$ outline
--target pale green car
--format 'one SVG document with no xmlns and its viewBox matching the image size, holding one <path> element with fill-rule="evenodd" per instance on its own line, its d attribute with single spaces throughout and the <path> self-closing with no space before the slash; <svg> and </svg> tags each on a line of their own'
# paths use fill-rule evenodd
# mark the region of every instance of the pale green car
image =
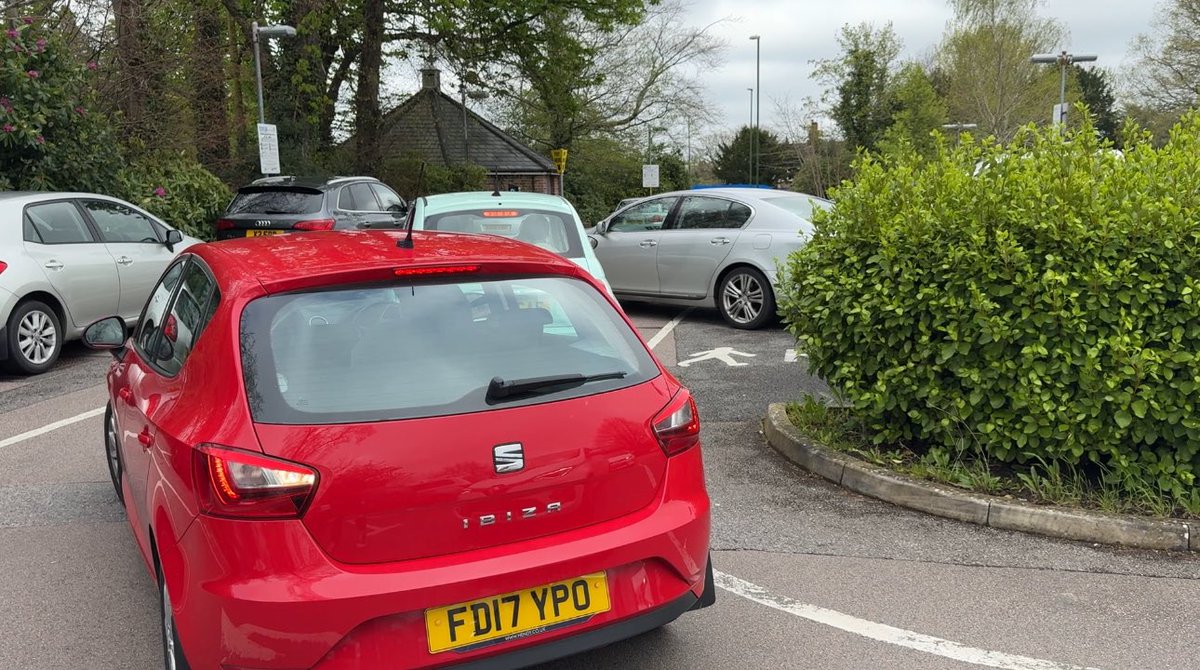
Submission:
<svg viewBox="0 0 1200 670">
<path fill-rule="evenodd" d="M 488 192 L 484 191 L 441 194 L 416 198 L 411 204 L 411 224 L 414 230 L 428 230 L 497 235 L 535 245 L 569 259 L 581 266 L 611 291 L 603 270 L 584 231 L 581 219 L 569 201 L 559 196 L 526 192 Z"/>
</svg>

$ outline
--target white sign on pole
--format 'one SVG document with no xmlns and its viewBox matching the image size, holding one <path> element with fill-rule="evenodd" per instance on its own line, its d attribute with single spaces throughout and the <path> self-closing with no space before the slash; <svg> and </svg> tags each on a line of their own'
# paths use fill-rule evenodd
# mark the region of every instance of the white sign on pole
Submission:
<svg viewBox="0 0 1200 670">
<path fill-rule="evenodd" d="M 1067 118 L 1067 105 L 1063 104 L 1057 104 L 1053 106 L 1052 119 L 1052 123 L 1054 126 L 1065 125 Z"/>
<path fill-rule="evenodd" d="M 281 172 L 278 148 L 278 138 L 276 125 L 271 124 L 258 124 L 258 141 L 260 157 L 260 172 L 265 175 L 277 175 Z"/>
<path fill-rule="evenodd" d="M 660 184 L 659 166 L 655 164 L 656 165 L 643 165 L 643 188 L 658 188 Z"/>
</svg>

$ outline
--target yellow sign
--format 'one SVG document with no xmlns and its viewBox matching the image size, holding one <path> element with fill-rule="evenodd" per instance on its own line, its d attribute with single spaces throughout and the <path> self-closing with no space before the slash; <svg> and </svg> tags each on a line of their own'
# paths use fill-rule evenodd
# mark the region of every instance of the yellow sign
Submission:
<svg viewBox="0 0 1200 670">
<path fill-rule="evenodd" d="M 554 149 L 550 151 L 552 159 L 556 165 L 559 172 L 564 174 L 566 169 L 568 154 L 568 150 L 564 148 L 562 149 Z"/>
<path fill-rule="evenodd" d="M 525 637 L 573 623 L 580 623 L 597 614 L 608 611 L 611 606 L 605 573 L 601 572 L 539 587 L 445 607 L 430 609 L 424 612 L 430 653 L 438 653 L 453 649 L 476 649 Z"/>
</svg>

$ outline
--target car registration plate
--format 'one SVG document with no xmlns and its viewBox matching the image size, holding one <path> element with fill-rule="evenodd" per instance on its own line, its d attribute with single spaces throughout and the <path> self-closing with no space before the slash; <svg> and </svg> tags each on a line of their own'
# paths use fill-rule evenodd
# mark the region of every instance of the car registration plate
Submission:
<svg viewBox="0 0 1200 670">
<path fill-rule="evenodd" d="M 605 572 L 598 572 L 573 579 L 454 605 L 426 610 L 425 615 L 429 650 L 432 654 L 452 650 L 467 651 L 543 633 L 563 626 L 580 623 L 597 614 L 608 611 L 611 607 Z"/>
<path fill-rule="evenodd" d="M 246 230 L 246 237 L 270 236 L 275 235 L 281 234 L 285 231 L 279 230 Z"/>
</svg>

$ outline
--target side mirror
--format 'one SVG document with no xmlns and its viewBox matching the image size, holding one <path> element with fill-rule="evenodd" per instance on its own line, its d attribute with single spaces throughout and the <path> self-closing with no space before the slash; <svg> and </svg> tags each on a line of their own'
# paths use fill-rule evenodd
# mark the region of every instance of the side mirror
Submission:
<svg viewBox="0 0 1200 670">
<path fill-rule="evenodd" d="M 174 250 L 174 246 L 183 242 L 183 235 L 179 230 L 171 229 L 167 231 L 165 242 L 165 246 L 172 251 Z"/>
<path fill-rule="evenodd" d="M 602 236 L 606 236 L 609 223 L 607 220 L 596 223 L 595 230 L 595 234 Z"/>
<path fill-rule="evenodd" d="M 113 351 L 115 355 L 124 349 L 127 335 L 126 323 L 119 317 L 113 316 L 94 322 L 84 330 L 82 340 L 86 347 L 96 350 L 106 350 Z"/>
</svg>

